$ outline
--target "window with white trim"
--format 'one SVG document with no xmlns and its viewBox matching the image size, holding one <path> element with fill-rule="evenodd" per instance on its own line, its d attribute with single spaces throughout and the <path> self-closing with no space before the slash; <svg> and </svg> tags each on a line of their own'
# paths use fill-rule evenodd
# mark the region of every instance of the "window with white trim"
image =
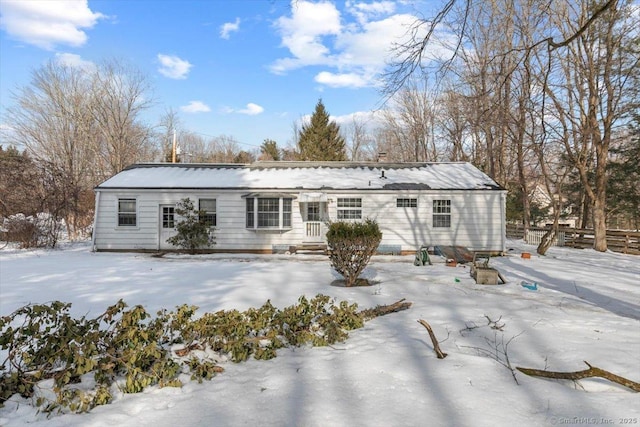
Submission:
<svg viewBox="0 0 640 427">
<path fill-rule="evenodd" d="M 246 197 L 246 227 L 252 229 L 287 229 L 292 227 L 292 198 L 282 197 Z"/>
<path fill-rule="evenodd" d="M 259 198 L 257 201 L 257 224 L 258 228 L 275 228 L 279 227 L 280 207 L 280 198 Z"/>
<path fill-rule="evenodd" d="M 451 201 L 447 199 L 448 200 L 433 200 L 433 228 L 447 228 L 451 227 Z"/>
<path fill-rule="evenodd" d="M 135 198 L 118 198 L 118 227 L 135 227 L 137 224 L 137 210 L 136 206 L 137 202 Z"/>
<path fill-rule="evenodd" d="M 247 198 L 246 201 L 246 228 L 255 228 L 254 223 L 255 225 L 255 219 L 254 198 Z"/>
<path fill-rule="evenodd" d="M 305 221 L 320 221 L 320 203 L 318 202 L 308 202 L 307 204 L 306 217 Z"/>
<path fill-rule="evenodd" d="M 162 206 L 162 229 L 170 229 L 175 227 L 175 206 Z"/>
<path fill-rule="evenodd" d="M 282 223 L 284 228 L 290 228 L 292 225 L 292 199 L 290 198 L 283 198 L 282 201 Z"/>
<path fill-rule="evenodd" d="M 415 198 L 397 198 L 397 207 L 405 207 L 416 208 L 417 206 L 417 199 Z"/>
<path fill-rule="evenodd" d="M 199 199 L 199 210 L 203 212 L 202 215 L 202 220 L 210 227 L 215 227 L 217 224 L 216 199 Z"/>
<path fill-rule="evenodd" d="M 362 198 L 337 198 L 337 219 L 341 220 L 362 219 Z"/>
</svg>

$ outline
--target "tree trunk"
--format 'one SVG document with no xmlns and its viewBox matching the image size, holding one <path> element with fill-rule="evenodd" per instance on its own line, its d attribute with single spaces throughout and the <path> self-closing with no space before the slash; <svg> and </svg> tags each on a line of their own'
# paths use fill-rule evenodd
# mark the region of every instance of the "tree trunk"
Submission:
<svg viewBox="0 0 640 427">
<path fill-rule="evenodd" d="M 537 254 L 544 256 L 548 250 L 553 244 L 558 234 L 559 226 L 559 210 L 558 203 L 554 201 L 553 205 L 554 215 L 554 220 L 553 224 L 549 230 L 545 234 L 542 238 L 540 243 L 537 248 Z"/>
<path fill-rule="evenodd" d="M 605 204 L 607 203 L 599 198 L 594 203 L 593 213 L 594 233 L 594 249 L 598 251 L 603 252 L 607 251 L 606 226 L 606 219 Z"/>
</svg>

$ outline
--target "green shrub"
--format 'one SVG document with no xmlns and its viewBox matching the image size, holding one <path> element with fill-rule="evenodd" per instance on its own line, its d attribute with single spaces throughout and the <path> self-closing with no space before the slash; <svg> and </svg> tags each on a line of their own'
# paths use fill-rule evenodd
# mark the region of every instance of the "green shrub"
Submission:
<svg viewBox="0 0 640 427">
<path fill-rule="evenodd" d="M 347 331 L 363 326 L 356 304 L 343 301 L 337 306 L 328 296 L 318 295 L 310 300 L 301 296 L 297 304 L 278 310 L 268 301 L 260 308 L 251 308 L 243 312 L 236 310 L 224 310 L 194 318 L 197 307 L 182 305 L 173 312 L 159 311 L 154 319 L 141 305 L 130 308 L 121 300 L 94 319 L 70 317 L 69 311 L 72 305 L 56 301 L 49 304 L 24 306 L 8 316 L 0 317 L 0 349 L 8 353 L 0 368 L 0 406 L 15 393 L 34 400 L 36 405 L 46 412 L 54 411 L 87 412 L 96 406 L 109 403 L 112 399 L 110 389 L 115 384 L 123 393 L 137 393 L 152 385 L 178 387 L 182 385 L 178 375 L 189 372 L 193 381 L 209 380 L 223 369 L 217 365 L 218 360 L 227 358 L 237 363 L 252 357 L 256 359 L 275 358 L 277 349 L 287 346 L 328 345 L 347 339 Z M 44 379 L 53 379 L 54 401 L 37 394 L 35 385 Z M 92 373 L 95 384 L 93 390 L 82 384 L 82 376 Z M 197 353 L 194 349 L 213 350 L 220 358 L 212 358 L 209 351 Z M 181 344 L 182 350 L 172 350 L 176 344 Z"/>
<path fill-rule="evenodd" d="M 366 267 L 371 257 L 376 251 L 382 238 L 382 234 L 376 221 L 369 219 L 362 222 L 335 222 L 330 224 L 327 234 L 327 240 L 330 251 L 329 257 L 333 268 L 344 277 L 346 286 L 352 286 L 356 284 L 359 276 Z"/>
<path fill-rule="evenodd" d="M 176 204 L 175 212 L 179 218 L 176 223 L 176 228 L 177 234 L 167 240 L 168 243 L 186 250 L 191 254 L 195 254 L 199 249 L 208 247 L 215 244 L 214 229 L 205 221 L 205 212 L 196 210 L 193 203 L 189 198 L 185 198 Z"/>
</svg>

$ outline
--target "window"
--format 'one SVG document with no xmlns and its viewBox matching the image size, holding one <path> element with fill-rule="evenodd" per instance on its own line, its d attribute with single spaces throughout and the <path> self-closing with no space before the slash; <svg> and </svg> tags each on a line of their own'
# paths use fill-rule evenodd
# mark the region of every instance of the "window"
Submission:
<svg viewBox="0 0 640 427">
<path fill-rule="evenodd" d="M 283 227 L 290 228 L 292 225 L 291 214 L 292 216 L 292 199 L 287 198 L 283 198 L 282 200 L 283 204 Z"/>
<path fill-rule="evenodd" d="M 216 204 L 216 199 L 199 199 L 199 210 L 204 212 L 201 218 L 209 227 L 214 227 L 217 225 Z"/>
<path fill-rule="evenodd" d="M 175 227 L 175 207 L 171 206 L 163 206 L 162 209 L 162 228 L 166 229 L 170 229 Z"/>
<path fill-rule="evenodd" d="M 407 207 L 416 208 L 417 206 L 417 199 L 415 198 L 398 198 L 397 201 L 397 207 Z"/>
<path fill-rule="evenodd" d="M 451 200 L 433 200 L 433 227 L 446 228 L 451 227 Z"/>
<path fill-rule="evenodd" d="M 279 226 L 279 198 L 259 198 L 258 201 L 257 217 L 258 219 L 257 224 L 258 228 L 275 228 Z"/>
<path fill-rule="evenodd" d="M 358 219 L 362 218 L 362 198 L 337 198 L 337 216 L 338 220 Z"/>
<path fill-rule="evenodd" d="M 254 213 L 255 215 L 254 206 L 254 198 L 247 198 L 246 201 L 246 227 L 249 228 L 254 228 Z"/>
<path fill-rule="evenodd" d="M 282 197 L 246 197 L 246 227 L 253 229 L 275 229 L 290 228 L 292 224 L 292 198 Z"/>
<path fill-rule="evenodd" d="M 137 223 L 136 199 L 118 199 L 118 226 L 131 227 L 135 227 Z"/>
<path fill-rule="evenodd" d="M 310 202 L 308 203 L 307 204 L 307 214 L 306 221 L 320 221 L 320 203 L 318 202 Z"/>
</svg>

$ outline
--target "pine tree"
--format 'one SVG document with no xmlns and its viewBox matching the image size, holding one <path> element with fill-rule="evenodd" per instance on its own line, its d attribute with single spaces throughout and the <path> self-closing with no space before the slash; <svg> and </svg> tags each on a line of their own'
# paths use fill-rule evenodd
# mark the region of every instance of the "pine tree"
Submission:
<svg viewBox="0 0 640 427">
<path fill-rule="evenodd" d="M 628 227 L 638 229 L 640 226 L 640 189 L 638 185 L 640 181 L 640 113 L 634 117 L 635 123 L 631 124 L 629 129 L 630 133 L 627 139 L 622 145 L 611 150 L 613 157 L 608 166 L 608 176 L 607 203 L 610 211 L 627 217 L 629 221 Z"/>
<path fill-rule="evenodd" d="M 186 197 L 176 204 L 175 212 L 179 219 L 176 224 L 176 228 L 177 234 L 167 240 L 168 243 L 182 248 L 194 255 L 199 249 L 208 247 L 215 244 L 214 228 L 208 224 L 205 218 L 204 211 L 196 210 L 193 201 Z"/>
<path fill-rule="evenodd" d="M 345 139 L 340 135 L 340 128 L 334 121 L 330 121 L 329 115 L 320 99 L 317 103 L 309 124 L 303 125 L 302 129 L 299 133 L 298 150 L 298 160 L 311 161 L 343 161 L 347 159 L 346 156 Z"/>
<path fill-rule="evenodd" d="M 272 160 L 277 161 L 281 160 L 281 154 L 280 150 L 277 145 L 276 141 L 269 139 L 265 139 L 263 143 L 260 148 L 261 152 L 261 160 Z"/>
</svg>

